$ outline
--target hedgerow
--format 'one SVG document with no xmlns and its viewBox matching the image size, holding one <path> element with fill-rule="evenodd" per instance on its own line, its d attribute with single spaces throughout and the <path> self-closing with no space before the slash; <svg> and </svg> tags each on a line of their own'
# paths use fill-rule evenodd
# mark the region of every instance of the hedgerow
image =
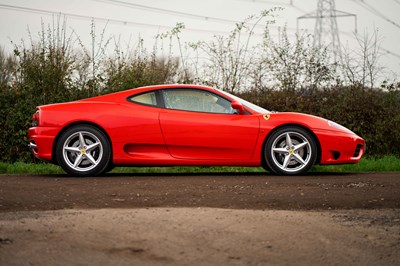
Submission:
<svg viewBox="0 0 400 266">
<path fill-rule="evenodd" d="M 400 156 L 400 90 L 393 87 L 382 89 L 368 88 L 358 85 L 340 86 L 330 88 L 296 91 L 279 90 L 269 89 L 261 91 L 255 89 L 242 93 L 241 96 L 269 110 L 283 112 L 287 111 L 294 112 L 299 112 L 317 115 L 336 122 L 350 129 L 365 139 L 367 144 L 367 154 L 371 156 L 380 157 L 386 155 L 393 155 Z"/>
</svg>

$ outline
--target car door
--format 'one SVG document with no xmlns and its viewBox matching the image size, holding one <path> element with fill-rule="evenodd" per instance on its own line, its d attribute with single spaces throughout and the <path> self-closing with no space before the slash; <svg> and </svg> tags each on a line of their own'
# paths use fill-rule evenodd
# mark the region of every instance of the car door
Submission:
<svg viewBox="0 0 400 266">
<path fill-rule="evenodd" d="M 257 140 L 259 131 L 259 118 L 250 114 L 235 114 L 230 101 L 221 96 L 209 91 L 197 89 L 169 89 L 162 92 L 165 104 L 165 109 L 160 112 L 159 119 L 164 139 L 168 150 L 173 158 L 184 159 L 223 160 L 229 159 L 234 160 L 246 160 L 252 157 Z"/>
</svg>

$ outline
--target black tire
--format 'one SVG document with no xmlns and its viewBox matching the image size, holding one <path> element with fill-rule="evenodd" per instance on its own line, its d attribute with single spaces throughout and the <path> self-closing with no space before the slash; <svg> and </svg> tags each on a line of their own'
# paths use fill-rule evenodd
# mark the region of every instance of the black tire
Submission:
<svg viewBox="0 0 400 266">
<path fill-rule="evenodd" d="M 56 157 L 59 164 L 63 169 L 66 172 L 71 175 L 83 177 L 100 175 L 106 171 L 110 164 L 111 158 L 111 146 L 107 138 L 102 131 L 93 126 L 87 125 L 78 125 L 70 128 L 63 132 L 56 145 Z"/>
<path fill-rule="evenodd" d="M 311 134 L 306 130 L 300 127 L 292 126 L 288 126 L 279 129 L 271 134 L 267 139 L 264 151 L 264 162 L 265 168 L 279 175 L 300 175 L 305 173 L 315 164 L 318 151 L 316 142 Z"/>
<path fill-rule="evenodd" d="M 114 165 L 111 163 L 110 163 L 105 170 L 104 173 L 108 173 L 112 171 L 115 167 L 115 165 Z"/>
</svg>

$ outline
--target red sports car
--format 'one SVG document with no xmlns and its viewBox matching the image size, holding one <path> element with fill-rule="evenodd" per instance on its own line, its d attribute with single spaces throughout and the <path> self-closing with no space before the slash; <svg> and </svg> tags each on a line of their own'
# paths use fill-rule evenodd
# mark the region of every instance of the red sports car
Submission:
<svg viewBox="0 0 400 266">
<path fill-rule="evenodd" d="M 29 130 L 30 148 L 36 157 L 60 165 L 67 173 L 77 176 L 89 176 L 98 175 L 110 170 L 115 166 L 261 166 L 279 175 L 294 175 L 303 174 L 314 165 L 357 163 L 361 158 L 365 150 L 365 141 L 351 131 L 331 121 L 315 116 L 298 113 L 273 113 L 221 90 L 203 86 L 191 85 L 159 85 L 133 89 L 97 97 L 66 103 L 39 106 L 32 119 L 32 126 Z"/>
</svg>

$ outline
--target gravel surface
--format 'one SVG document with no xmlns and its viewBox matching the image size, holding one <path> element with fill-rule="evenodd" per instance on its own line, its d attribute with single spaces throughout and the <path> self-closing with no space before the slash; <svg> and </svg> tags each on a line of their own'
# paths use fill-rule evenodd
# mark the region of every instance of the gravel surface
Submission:
<svg viewBox="0 0 400 266">
<path fill-rule="evenodd" d="M 93 178 L 73 178 L 62 175 L 0 175 L 0 265 L 219 265 L 400 265 L 400 173 L 319 174 L 291 177 L 283 177 L 255 174 L 228 174 L 178 175 L 110 175 Z"/>
</svg>

